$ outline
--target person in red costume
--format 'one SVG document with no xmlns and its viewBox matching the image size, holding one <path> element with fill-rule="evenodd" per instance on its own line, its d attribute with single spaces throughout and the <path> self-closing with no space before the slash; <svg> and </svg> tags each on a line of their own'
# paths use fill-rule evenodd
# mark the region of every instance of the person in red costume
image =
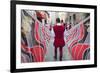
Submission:
<svg viewBox="0 0 100 73">
<path fill-rule="evenodd" d="M 63 26 L 60 22 L 60 19 L 58 17 L 56 20 L 56 24 L 53 28 L 55 36 L 54 39 L 54 48 L 55 46 L 54 53 L 54 59 L 57 60 L 57 48 L 59 48 L 59 54 L 60 52 L 59 60 L 62 61 L 63 51 L 63 47 L 65 46 L 64 35 L 65 28 L 64 25 Z"/>
</svg>

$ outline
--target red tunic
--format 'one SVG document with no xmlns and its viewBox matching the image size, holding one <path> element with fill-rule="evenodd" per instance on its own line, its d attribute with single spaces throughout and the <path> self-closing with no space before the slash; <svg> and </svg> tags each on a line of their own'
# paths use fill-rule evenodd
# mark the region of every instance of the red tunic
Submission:
<svg viewBox="0 0 100 73">
<path fill-rule="evenodd" d="M 65 29 L 63 25 L 57 26 L 59 25 L 56 25 L 53 27 L 55 35 L 54 42 L 54 46 L 57 47 L 63 47 L 65 44 L 64 37 L 64 33 Z"/>
</svg>

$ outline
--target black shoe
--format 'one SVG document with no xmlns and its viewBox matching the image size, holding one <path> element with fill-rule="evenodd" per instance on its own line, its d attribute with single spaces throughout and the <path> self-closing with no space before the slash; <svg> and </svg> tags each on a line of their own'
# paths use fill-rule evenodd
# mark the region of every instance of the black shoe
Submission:
<svg viewBox="0 0 100 73">
<path fill-rule="evenodd" d="M 54 55 L 54 60 L 57 61 L 57 57 L 55 56 Z"/>
<path fill-rule="evenodd" d="M 62 61 L 62 57 L 60 57 L 59 60 Z"/>
</svg>

